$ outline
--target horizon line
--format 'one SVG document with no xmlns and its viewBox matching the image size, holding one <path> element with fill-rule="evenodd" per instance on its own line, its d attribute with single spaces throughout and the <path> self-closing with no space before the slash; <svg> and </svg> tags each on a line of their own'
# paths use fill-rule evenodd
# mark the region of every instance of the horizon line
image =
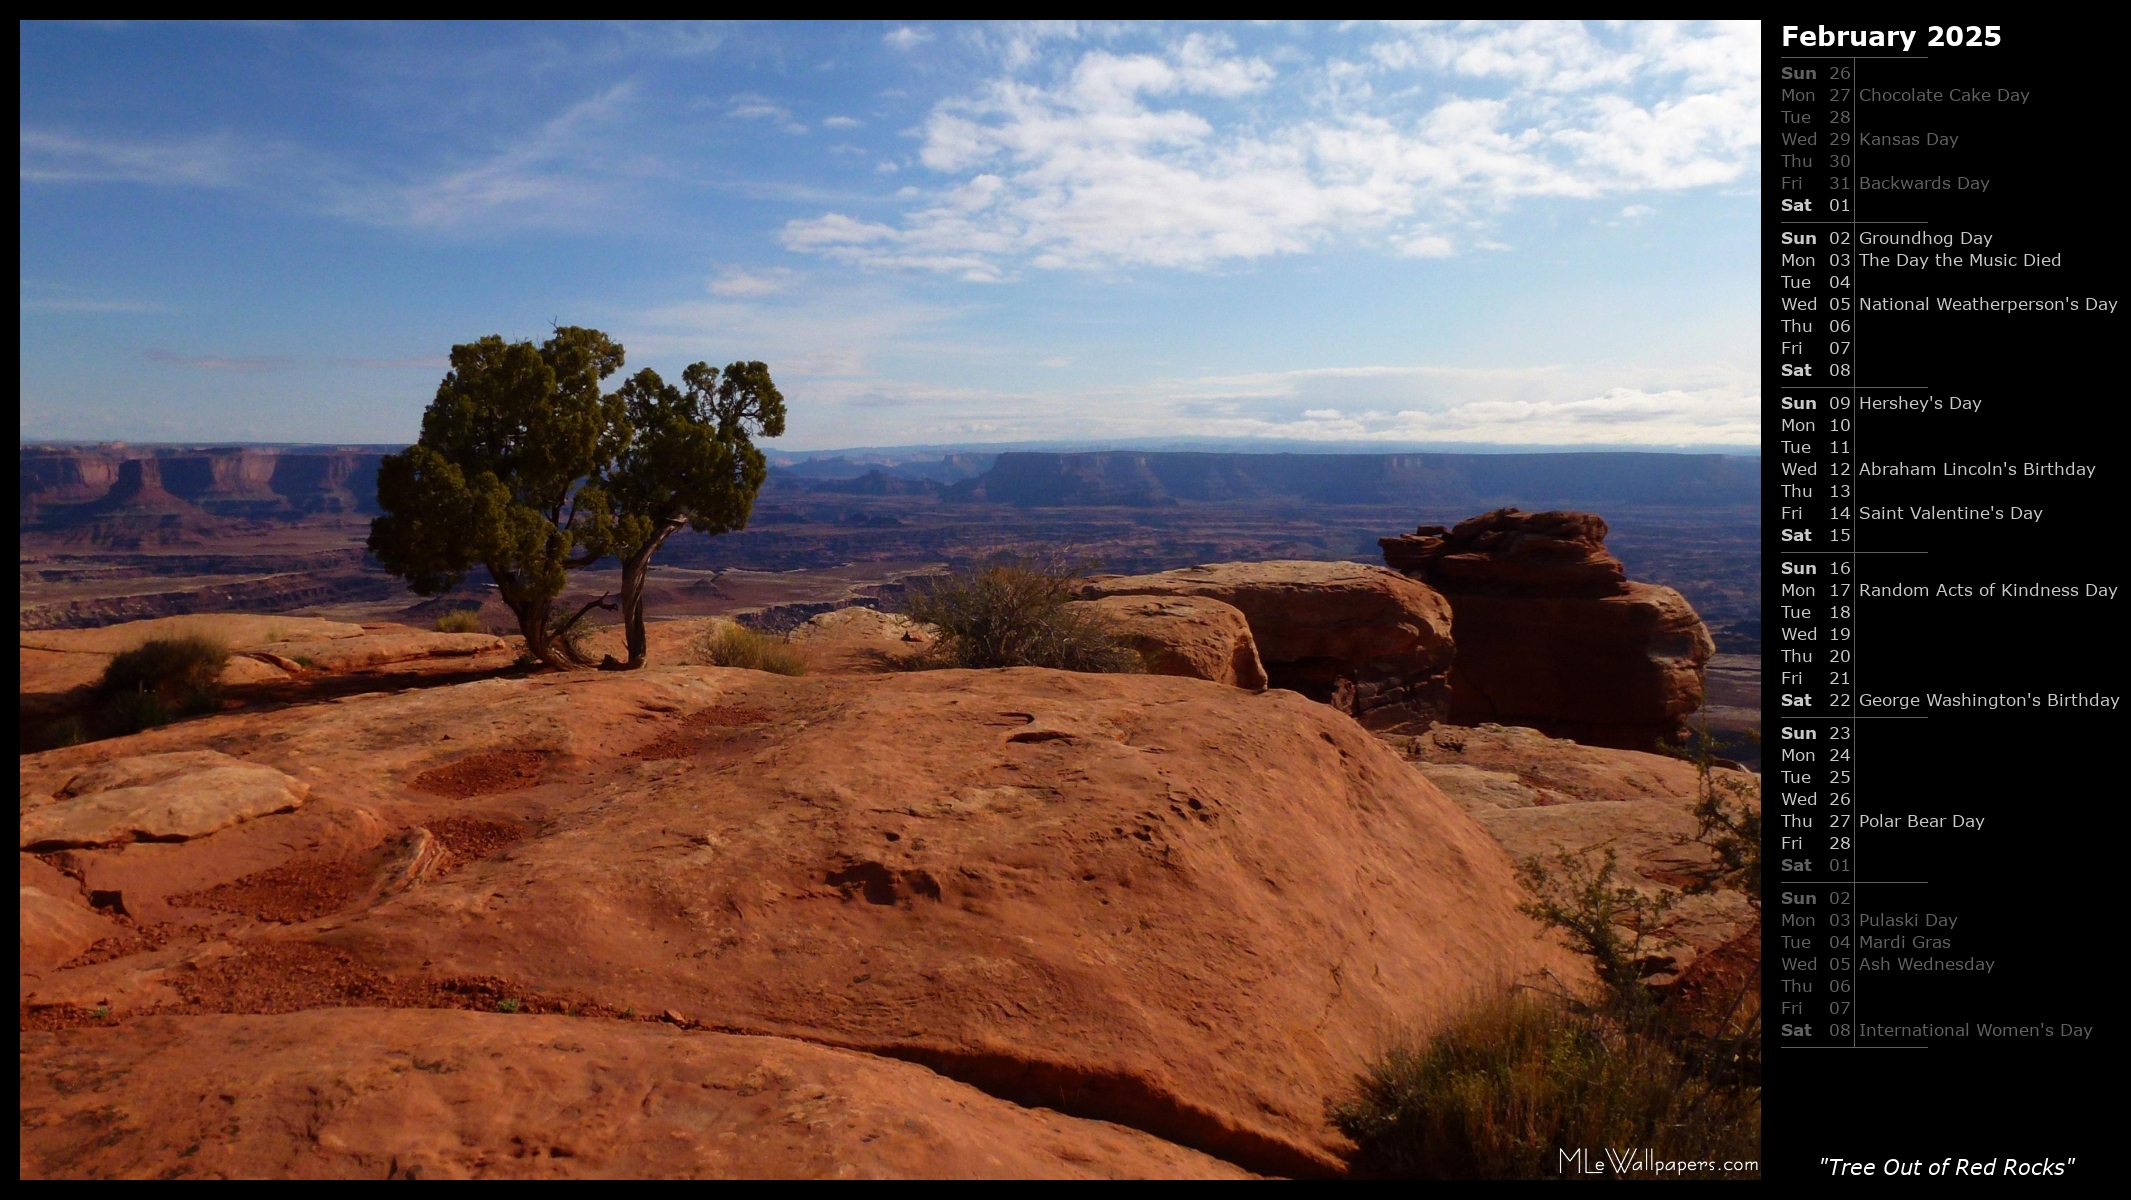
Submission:
<svg viewBox="0 0 2131 1200">
<path fill-rule="evenodd" d="M 813 448 L 788 447 L 765 441 L 755 443 L 766 455 L 802 459 L 856 455 L 1038 452 L 1060 453 L 1148 452 L 1274 454 L 1466 454 L 1470 455 L 1620 453 L 1762 457 L 1759 444 L 1709 443 L 1644 444 L 1630 443 L 1396 442 L 1232 439 L 1184 436 L 1085 440 L 1041 439 L 999 442 L 936 442 Z M 414 442 L 288 441 L 225 439 L 165 440 L 46 438 L 24 436 L 18 439 L 18 450 L 31 448 L 254 449 L 400 450 Z"/>
</svg>

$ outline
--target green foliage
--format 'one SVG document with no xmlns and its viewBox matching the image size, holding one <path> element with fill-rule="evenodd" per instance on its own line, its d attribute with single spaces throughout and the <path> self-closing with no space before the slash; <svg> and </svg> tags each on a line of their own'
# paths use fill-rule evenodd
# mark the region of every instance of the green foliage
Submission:
<svg viewBox="0 0 2131 1200">
<path fill-rule="evenodd" d="M 685 527 L 712 535 L 744 528 L 767 472 L 767 462 L 752 438 L 782 436 L 786 417 L 783 399 L 762 362 L 733 362 L 722 373 L 702 361 L 685 368 L 680 388 L 669 384 L 648 368 L 625 381 L 617 393 L 624 419 L 616 437 L 614 456 L 600 483 L 612 512 L 611 545 L 623 564 L 622 607 L 629 664 L 640 666 L 645 656 L 643 586 L 652 556 L 667 537 Z"/>
<path fill-rule="evenodd" d="M 1711 1079 L 1666 1039 L 1644 1029 L 1527 993 L 1511 993 L 1474 1008 L 1423 1046 L 1406 1041 L 1384 1053 L 1328 1113 L 1333 1123 L 1360 1147 L 1354 1164 L 1360 1174 L 1421 1179 L 1549 1178 L 1563 1175 L 1563 1152 L 1636 1149 L 1658 1160 L 1759 1162 L 1761 1090 Z"/>
<path fill-rule="evenodd" d="M 762 362 L 734 362 L 722 373 L 702 361 L 685 368 L 681 388 L 670 385 L 649 368 L 626 380 L 617 393 L 626 419 L 616 438 L 616 453 L 602 483 L 614 511 L 613 539 L 616 552 L 625 557 L 681 525 L 715 535 L 744 527 L 767 471 L 766 460 L 752 438 L 782 436 L 786 415 L 783 399 Z"/>
<path fill-rule="evenodd" d="M 1762 821 L 1761 794 L 1758 780 L 1735 771 L 1718 773 L 1718 761 L 1710 747 L 1713 742 L 1706 724 L 1694 739 L 1689 756 L 1696 768 L 1698 784 L 1696 839 L 1709 846 L 1716 854 L 1721 873 L 1708 886 L 1737 888 L 1758 909 L 1760 905 L 1762 882 Z"/>
<path fill-rule="evenodd" d="M 550 606 L 563 587 L 567 570 L 593 561 L 610 550 L 612 523 L 603 491 L 591 481 L 614 455 L 624 420 L 620 398 L 601 394 L 599 383 L 623 364 L 624 348 L 596 330 L 562 326 L 541 346 L 491 336 L 452 348 L 451 367 L 424 415 L 419 443 L 382 461 L 377 492 L 384 515 L 373 521 L 368 548 L 388 570 L 406 579 L 418 594 L 433 594 L 453 588 L 476 566 L 485 567 L 519 620 L 530 653 L 553 662 L 546 636 Z"/>
<path fill-rule="evenodd" d="M 448 633 L 472 633 L 482 631 L 477 609 L 457 609 L 439 616 L 434 623 L 434 628 L 437 632 Z"/>
<path fill-rule="evenodd" d="M 1551 862 L 1533 855 L 1518 866 L 1518 874 L 1534 898 L 1519 907 L 1528 915 L 1567 934 L 1574 949 L 1591 957 L 1613 1007 L 1624 1014 L 1639 1014 L 1653 1002 L 1643 981 L 1646 952 L 1671 941 L 1665 917 L 1677 901 L 1673 893 L 1649 894 L 1616 880 L 1616 854 L 1609 846 L 1595 863 L 1587 852 L 1560 851 Z"/>
<path fill-rule="evenodd" d="M 786 640 L 729 622 L 718 622 L 702 634 L 695 647 L 697 657 L 715 666 L 758 670 L 788 676 L 805 675 L 806 667 L 803 657 Z"/>
<path fill-rule="evenodd" d="M 107 666 L 97 688 L 99 703 L 94 720 L 106 736 L 123 735 L 170 722 L 175 716 L 211 711 L 218 694 L 218 677 L 228 662 L 229 652 L 221 642 L 200 635 L 150 640 L 135 648 L 116 655 Z"/>
<path fill-rule="evenodd" d="M 912 595 L 904 609 L 913 620 L 936 627 L 940 635 L 925 665 L 976 668 L 1032 666 L 1095 673 L 1136 673 L 1145 669 L 1137 652 L 1119 641 L 1107 623 L 1089 611 L 1070 608 L 1078 578 L 1064 564 L 1005 561 L 976 567 L 966 572 L 937 578 Z"/>
<path fill-rule="evenodd" d="M 516 1014 L 523 1008 L 522 1001 L 516 998 L 506 998 L 499 1001 L 496 1006 L 496 1012 L 507 1014 Z"/>
</svg>

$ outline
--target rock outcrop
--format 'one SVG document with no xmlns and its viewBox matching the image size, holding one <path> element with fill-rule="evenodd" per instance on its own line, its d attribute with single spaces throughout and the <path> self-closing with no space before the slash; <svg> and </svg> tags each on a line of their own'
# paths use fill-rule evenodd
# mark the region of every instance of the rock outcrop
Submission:
<svg viewBox="0 0 2131 1200">
<path fill-rule="evenodd" d="M 1453 610 L 1457 659 L 1450 673 L 1449 719 L 1461 723 L 1494 722 L 1525 726 L 1595 744 L 1642 750 L 1681 737 L 1683 720 L 1703 703 L 1705 665 L 1714 653 L 1714 642 L 1691 605 L 1673 588 L 1627 581 L 1621 562 L 1605 550 L 1606 523 L 1597 515 L 1571 512 L 1528 513 L 1502 508 L 1450 527 L 1423 526 L 1414 534 L 1380 540 L 1391 567 L 1442 592 Z"/>
<path fill-rule="evenodd" d="M 1097 600 L 1076 602 L 1073 607 L 1096 615 L 1139 653 L 1149 673 L 1202 679 L 1260 692 L 1269 683 L 1245 614 L 1230 604 L 1204 596 L 1112 596 Z"/>
<path fill-rule="evenodd" d="M 1147 575 L 1094 577 L 1080 593 L 1088 599 L 1117 596 L 1203 597 L 1231 605 L 1243 613 L 1271 684 L 1335 706 L 1375 729 L 1427 723 L 1443 714 L 1453 653 L 1450 605 L 1433 590 L 1389 570 L 1356 563 L 1295 560 L 1211 565 Z"/>
<path fill-rule="evenodd" d="M 448 1175 L 503 1162 L 516 1135 L 542 1171 L 566 1173 L 1218 1173 L 1199 1153 L 1260 1173 L 1337 1173 L 1345 1144 L 1323 1113 L 1398 1029 L 1426 1031 L 1481 991 L 1547 970 L 1573 983 L 1588 972 L 1522 914 L 1508 857 L 1468 815 L 1356 723 L 1285 690 L 1259 694 L 1182 679 L 1017 669 L 789 678 L 738 669 L 659 667 L 488 680 L 217 717 L 22 758 L 24 792 L 51 796 L 110 760 L 193 751 L 200 745 L 310 784 L 307 804 L 194 841 L 77 849 L 55 857 L 84 890 L 120 896 L 134 920 L 167 919 L 169 941 L 48 971 L 24 995 L 24 1172 L 38 1174 L 183 1171 L 202 1103 L 259 1106 L 201 1145 L 200 1160 L 235 1173 L 349 1174 L 392 1163 Z M 378 869 L 419 827 L 443 844 L 449 859 L 399 891 L 375 887 Z M 898 1103 L 903 1131 L 864 1137 Z M 120 1125 L 77 1114 L 136 1112 Z"/>
</svg>

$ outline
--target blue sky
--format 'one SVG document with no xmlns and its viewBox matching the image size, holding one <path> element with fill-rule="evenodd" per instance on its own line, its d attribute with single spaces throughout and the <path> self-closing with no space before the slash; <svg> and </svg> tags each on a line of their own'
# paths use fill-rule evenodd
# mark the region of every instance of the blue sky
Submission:
<svg viewBox="0 0 2131 1200">
<path fill-rule="evenodd" d="M 24 438 L 388 442 L 411 439 L 451 344 L 489 333 L 538 339 L 555 322 L 600 326 L 625 342 L 631 369 L 756 357 L 769 363 L 792 408 L 788 448 L 1173 436 L 1535 444 L 1758 444 L 1759 25 L 1063 26 L 29 25 L 21 27 L 21 407 Z"/>
</svg>

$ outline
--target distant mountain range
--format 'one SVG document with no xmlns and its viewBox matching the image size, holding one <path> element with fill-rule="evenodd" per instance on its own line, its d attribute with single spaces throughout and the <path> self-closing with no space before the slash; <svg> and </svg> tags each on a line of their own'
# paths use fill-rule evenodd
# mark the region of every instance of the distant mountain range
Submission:
<svg viewBox="0 0 2131 1200">
<path fill-rule="evenodd" d="M 1111 451 L 1091 453 L 1006 452 L 980 464 L 980 456 L 964 454 L 947 461 L 876 466 L 839 457 L 778 469 L 773 476 L 802 490 L 847 494 L 903 495 L 937 491 L 946 502 L 993 502 L 1025 507 L 1159 507 L 1188 503 L 1295 500 L 1323 504 L 1406 504 L 1477 509 L 1509 504 L 1533 507 L 1622 504 L 1756 504 L 1760 496 L 1760 459 L 1733 456 L 1646 453 L 1444 454 L 1263 454 Z"/>
<path fill-rule="evenodd" d="M 1292 500 L 1323 504 L 1397 504 L 1476 511 L 1504 504 L 1538 507 L 1620 504 L 1758 504 L 1760 494 L 1759 457 L 1646 452 L 1269 454 L 1113 450 L 1092 452 L 1029 452 L 830 456 L 790 459 L 772 468 L 772 488 L 834 494 L 891 496 L 936 494 L 949 503 L 1000 503 L 1023 507 L 1162 507 L 1176 504 Z M 90 446 L 24 445 L 20 457 L 20 527 L 55 529 L 113 522 L 169 524 L 221 518 L 285 520 L 314 513 L 376 513 L 376 472 L 385 447 L 170 447 L 104 445 Z"/>
</svg>

